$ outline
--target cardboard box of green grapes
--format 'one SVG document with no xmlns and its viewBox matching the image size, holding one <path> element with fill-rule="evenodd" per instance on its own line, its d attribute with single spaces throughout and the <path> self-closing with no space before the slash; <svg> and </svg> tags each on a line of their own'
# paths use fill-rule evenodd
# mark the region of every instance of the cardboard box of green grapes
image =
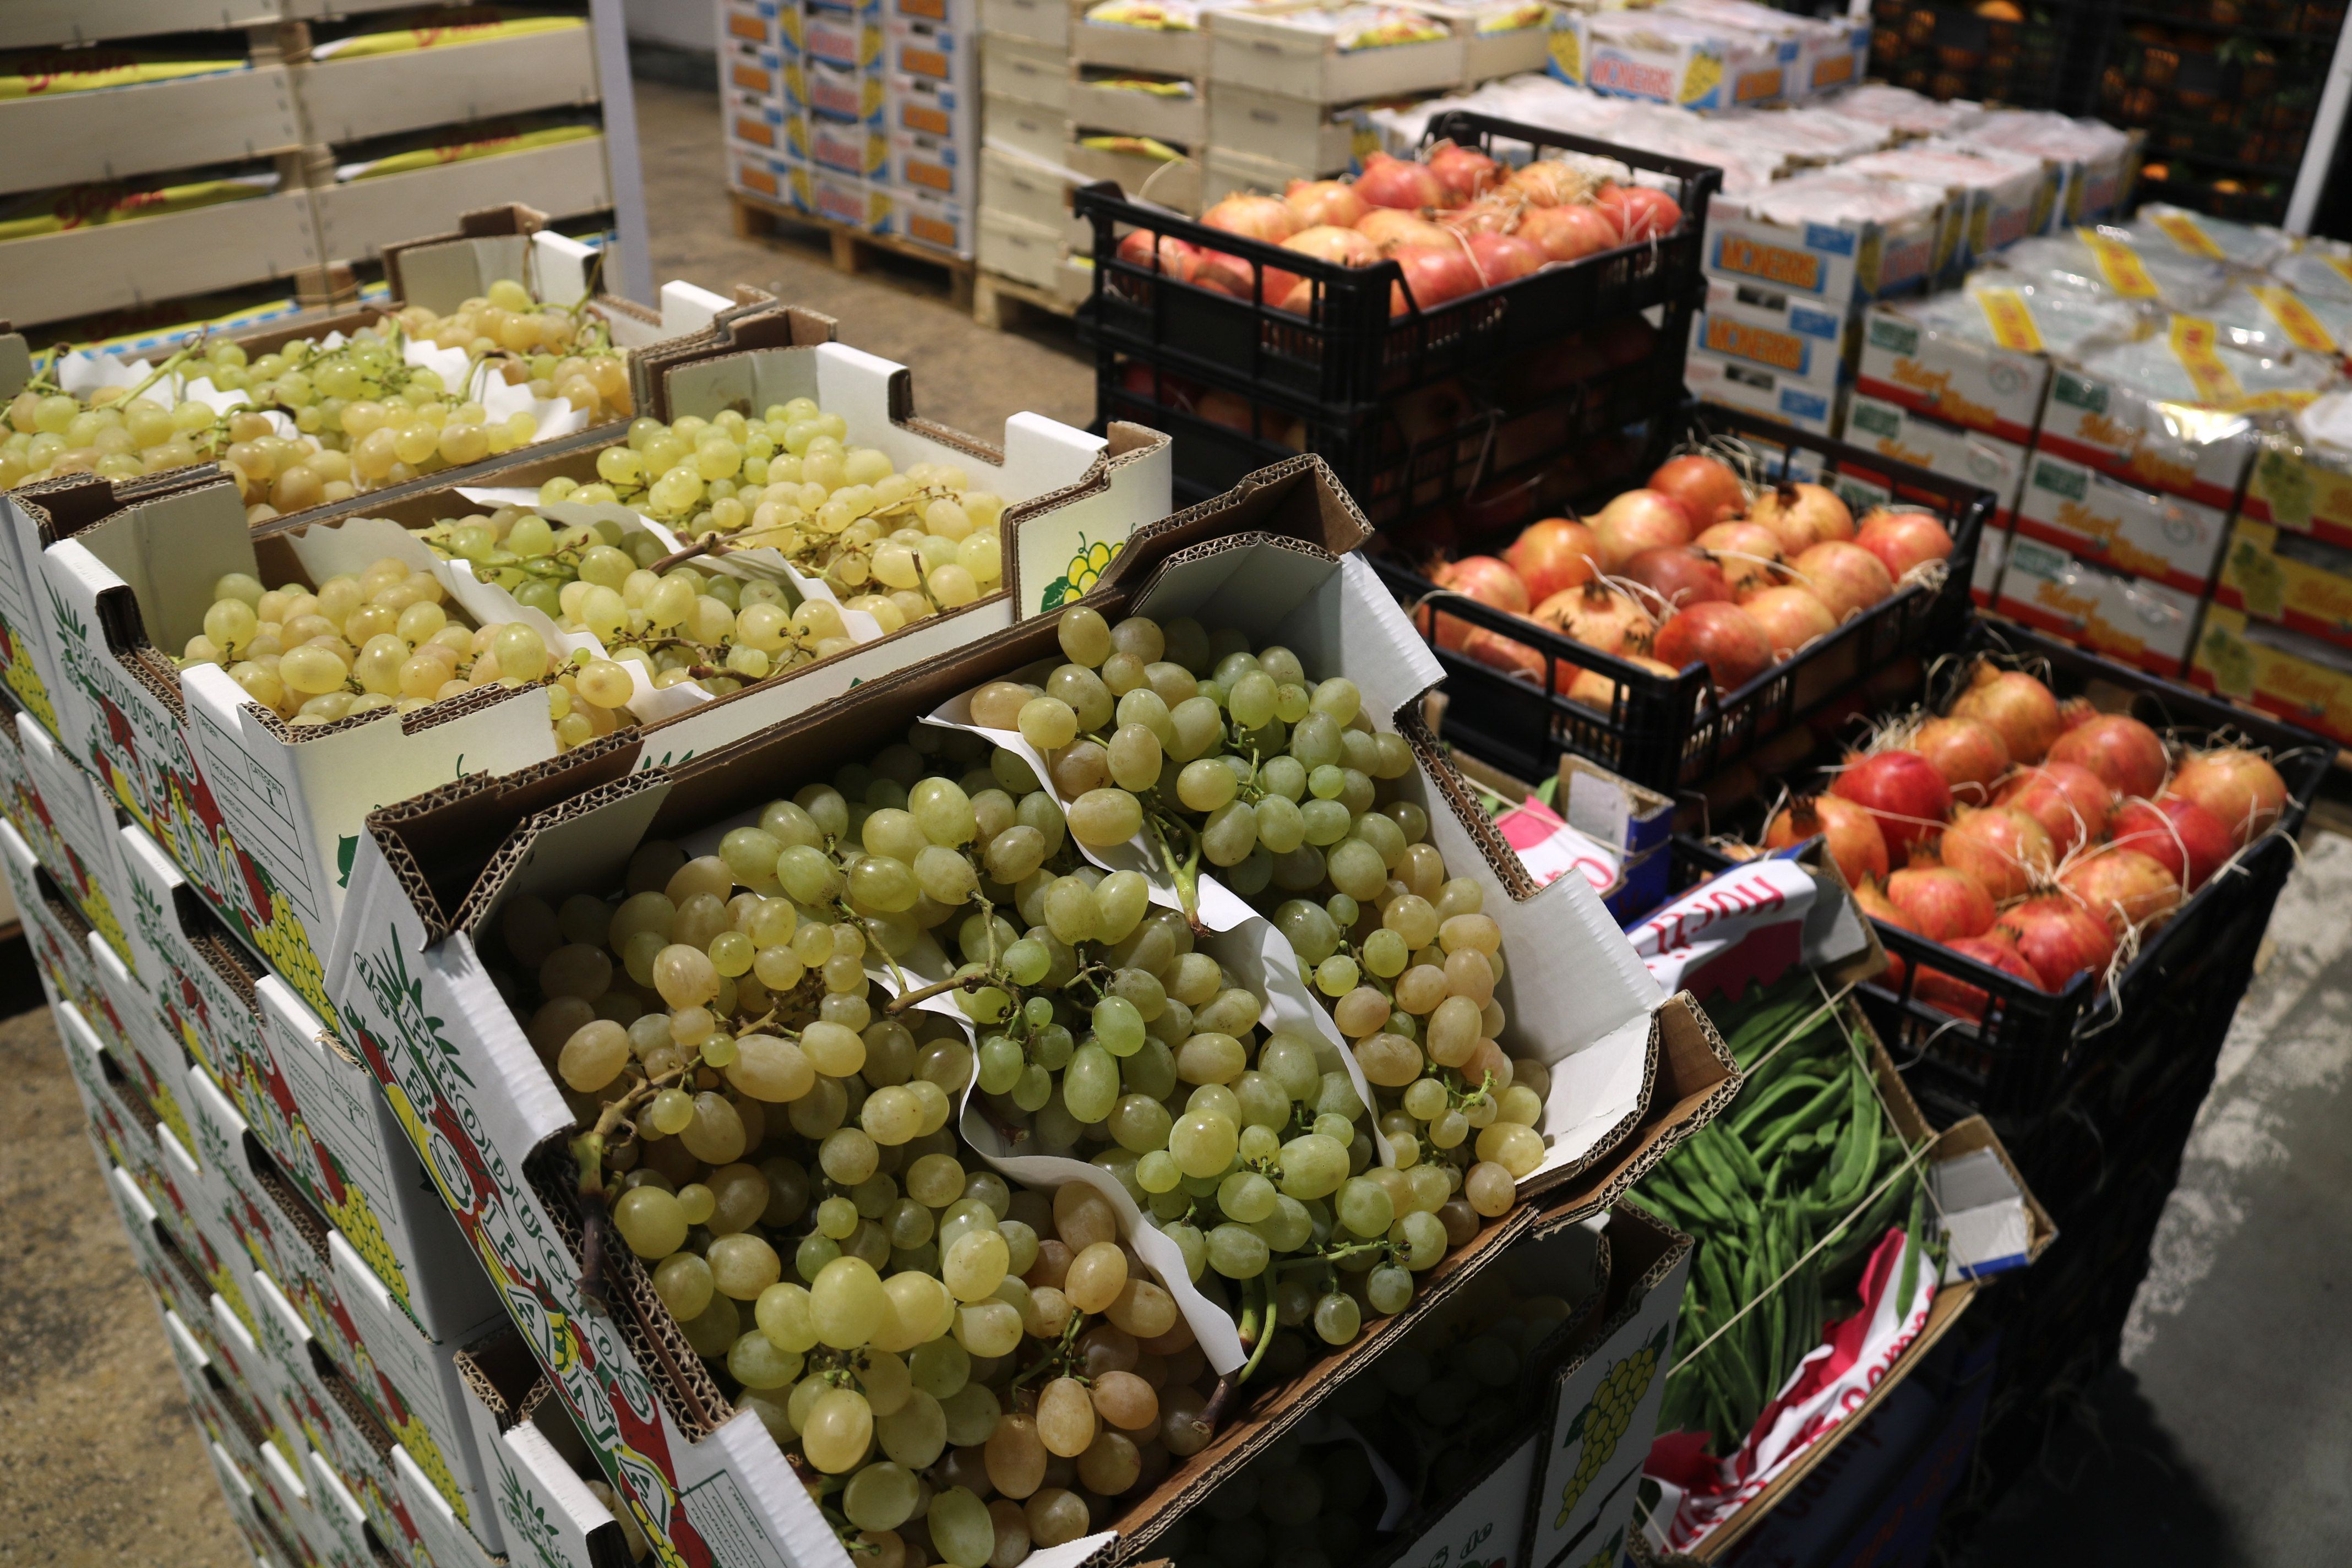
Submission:
<svg viewBox="0 0 2352 1568">
<path fill-rule="evenodd" d="M 1546 1211 L 1596 1215 L 1734 1091 L 1737 1081 L 1701 1014 L 1661 992 L 1580 879 L 1537 889 L 1418 721 L 1435 668 L 1352 551 L 1368 531 L 1319 460 L 1305 458 L 1138 533 L 1084 598 L 684 764 L 646 769 L 626 733 L 509 778 L 470 778 L 369 819 L 334 974 L 339 1028 L 378 1072 L 530 1345 L 646 1531 L 690 1561 L 821 1563 L 912 1542 L 953 1563 L 1125 1557 L 1225 1468 L 1280 1437 L 1397 1333 L 1473 1281 Z"/>
<path fill-rule="evenodd" d="M 534 459 L 469 484 L 383 492 L 248 532 L 231 481 L 188 473 L 123 485 L 87 477 L 14 491 L 5 501 L 37 585 L 58 677 L 52 712 L 65 742 L 249 944 L 318 1012 L 362 816 L 465 773 L 511 771 L 627 724 L 658 736 L 647 757 L 687 757 L 1011 621 L 1027 552 L 1056 563 L 1035 598 L 1097 570 L 1136 524 L 1166 512 L 1166 438 L 1122 426 L 1100 438 L 1025 414 L 1009 423 L 1003 449 L 913 418 L 905 370 L 828 342 L 831 324 L 797 313 L 744 316 L 663 360 L 662 395 L 706 410 L 667 426 L 647 420 L 562 457 Z M 649 478 L 646 452 L 667 466 L 655 481 L 698 487 L 688 516 L 728 536 L 676 563 L 677 538 L 625 506 L 603 470 Z M 894 574 L 903 560 L 918 586 L 865 595 L 837 594 L 826 579 Z M 755 515 L 730 480 L 694 478 L 724 466 L 740 478 Z M 777 545 L 828 547 L 822 565 Z M 841 530 L 824 508 L 845 489 Z M 736 337 L 792 345 L 737 349 Z"/>
</svg>

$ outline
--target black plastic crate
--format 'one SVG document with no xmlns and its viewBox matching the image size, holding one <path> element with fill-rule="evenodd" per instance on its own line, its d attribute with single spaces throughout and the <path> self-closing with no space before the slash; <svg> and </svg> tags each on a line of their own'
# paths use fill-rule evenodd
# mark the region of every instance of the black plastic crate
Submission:
<svg viewBox="0 0 2352 1568">
<path fill-rule="evenodd" d="M 2189 897 L 2171 920 L 2150 934 L 2110 993 L 2083 975 L 2060 993 L 2046 992 L 1912 933 L 1879 923 L 1881 942 L 1906 964 L 1900 987 L 1873 982 L 1860 987 L 1865 1008 L 1925 1100 L 1990 1116 L 2006 1131 L 2052 1109 L 2069 1087 L 2105 1061 L 2129 1056 L 2155 1034 L 2200 1048 L 2224 1033 L 2252 973 L 2252 955 L 2294 859 L 2291 843 L 2336 754 L 2334 745 L 2303 731 L 2016 626 L 1972 621 L 1957 653 L 2004 653 L 2034 664 L 2062 698 L 2095 685 L 2130 694 L 2130 712 L 2161 731 L 2238 736 L 2270 752 L 2289 789 L 2280 829 Z M 1958 1019 L 1912 994 L 1922 963 L 1988 993 L 1983 1020 Z M 1961 657 L 1942 661 L 1930 680 L 1929 707 L 1943 711 L 1973 660 Z M 1705 843 L 1684 837 L 1676 852 L 1696 874 L 1710 875 L 1734 863 Z M 1742 829 L 1761 828 L 1761 799 Z"/>
<path fill-rule="evenodd" d="M 1658 305 L 1694 305 L 1701 294 L 1704 221 L 1722 173 L 1710 165 L 1460 110 L 1434 119 L 1424 136 L 1491 152 L 1501 142 L 1601 156 L 1669 180 L 1684 217 L 1675 232 L 1581 258 L 1434 307 L 1391 315 L 1391 290 L 1403 275 L 1391 260 L 1361 269 L 1342 267 L 1202 225 L 1164 208 L 1129 199 L 1115 183 L 1089 184 L 1074 193 L 1074 211 L 1094 226 L 1095 286 L 1088 327 L 1106 369 L 1115 353 L 1142 358 L 1160 367 L 1232 384 L 1337 417 L 1373 412 L 1383 398 L 1496 362 L 1535 344 Z M 1139 230 L 1223 253 L 1249 266 L 1250 299 L 1178 280 L 1162 271 L 1156 240 L 1139 264 L 1118 254 L 1119 238 Z M 1315 295 L 1306 314 L 1286 311 L 1265 296 L 1267 269 L 1307 279 Z"/>
<path fill-rule="evenodd" d="M 1731 692 L 1717 695 L 1703 667 L 1693 665 L 1674 677 L 1659 676 L 1518 617 L 1457 596 L 1442 600 L 1444 616 L 1506 636 L 1543 657 L 1544 680 L 1522 679 L 1436 645 L 1437 605 L 1422 605 L 1438 587 L 1410 563 L 1376 557 L 1373 564 L 1403 604 L 1447 673 L 1446 737 L 1485 760 L 1525 778 L 1549 776 L 1563 751 L 1575 752 L 1644 786 L 1670 795 L 1707 779 L 1906 655 L 1957 642 L 1970 609 L 1969 585 L 1982 530 L 1996 507 L 1991 491 L 1734 409 L 1700 405 L 1680 414 L 1680 430 L 1702 438 L 1726 435 L 1779 448 L 1777 457 L 1759 447 L 1759 479 L 1769 481 L 1813 468 L 1832 485 L 1842 478 L 1937 515 L 1954 538 L 1954 551 L 1941 588 L 1913 584 Z M 1561 667 L 1596 670 L 1616 684 L 1609 710 L 1568 700 Z"/>
<path fill-rule="evenodd" d="M 1304 450 L 1322 455 L 1375 527 L 1391 530 L 1444 507 L 1494 527 L 1531 521 L 1556 478 L 1594 442 L 1635 426 L 1656 426 L 1683 402 L 1682 370 L 1691 310 L 1669 306 L 1662 329 L 1639 323 L 1648 341 L 1636 358 L 1602 366 L 1586 377 L 1531 391 L 1515 373 L 1468 374 L 1400 395 L 1372 413 L 1348 416 L 1295 413 L 1280 405 L 1132 359 L 1104 366 L 1097 393 L 1097 421 L 1127 420 L 1165 431 L 1173 437 L 1178 499 L 1194 502 L 1230 489 L 1250 472 Z"/>
</svg>

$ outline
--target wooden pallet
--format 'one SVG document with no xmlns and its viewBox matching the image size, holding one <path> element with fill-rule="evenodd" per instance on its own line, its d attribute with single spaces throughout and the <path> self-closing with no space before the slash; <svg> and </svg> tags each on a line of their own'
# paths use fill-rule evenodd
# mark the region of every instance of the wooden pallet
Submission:
<svg viewBox="0 0 2352 1568">
<path fill-rule="evenodd" d="M 866 271 L 874 252 L 881 252 L 928 264 L 946 272 L 951 303 L 958 309 L 971 308 L 974 301 L 976 268 L 972 261 L 892 236 L 877 235 L 809 215 L 739 189 L 730 192 L 736 235 L 746 239 L 767 240 L 780 239 L 779 226 L 822 232 L 827 237 L 833 266 L 844 274 L 856 275 Z"/>
<path fill-rule="evenodd" d="M 1067 321 L 1075 314 L 1075 305 L 1055 294 L 1037 288 L 1034 285 L 982 269 L 975 275 L 972 303 L 974 323 L 990 330 L 1003 330 L 1018 317 L 1022 309 L 1033 309 Z M 1006 310 L 1008 301 L 1016 309 Z"/>
</svg>

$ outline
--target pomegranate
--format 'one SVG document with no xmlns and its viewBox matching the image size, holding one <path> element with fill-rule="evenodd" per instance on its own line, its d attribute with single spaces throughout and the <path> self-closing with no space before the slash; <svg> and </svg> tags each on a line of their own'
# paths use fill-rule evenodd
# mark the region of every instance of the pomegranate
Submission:
<svg viewBox="0 0 2352 1568">
<path fill-rule="evenodd" d="M 1508 235 L 1517 233 L 1525 206 L 1524 202 L 1509 193 L 1497 191 L 1483 195 L 1464 205 L 1439 214 L 1437 220 L 1445 227 L 1466 236 L 1480 233 Z"/>
<path fill-rule="evenodd" d="M 2112 825 L 2112 844 L 2147 854 L 2165 866 L 2188 892 L 2196 890 L 2227 861 L 2235 847 L 2229 827 L 2202 805 L 2168 794 L 2153 801 L 2136 799 L 2126 802 L 2116 814 Z"/>
<path fill-rule="evenodd" d="M 1433 310 L 1452 300 L 1474 293 L 1486 286 L 1472 255 L 1457 237 L 1450 237 L 1444 247 L 1405 245 L 1390 251 L 1390 257 L 1403 270 L 1403 280 L 1391 288 L 1391 316 Z"/>
<path fill-rule="evenodd" d="M 1439 587 L 1458 592 L 1483 604 L 1511 614 L 1525 615 L 1530 607 L 1527 589 L 1508 565 L 1494 557 L 1481 555 L 1440 564 L 1432 576 Z M 1465 621 L 1440 615 L 1435 619 L 1435 636 L 1439 646 L 1458 650 L 1473 628 Z"/>
<path fill-rule="evenodd" d="M 1280 198 L 1238 192 L 1223 197 L 1202 213 L 1200 221 L 1203 226 L 1275 245 L 1290 237 L 1300 226 L 1297 217 Z"/>
<path fill-rule="evenodd" d="M 1836 629 L 1836 621 L 1821 600 L 1807 589 L 1793 585 L 1766 587 L 1741 601 L 1742 607 L 1763 627 L 1775 651 L 1790 654 L 1808 643 Z"/>
<path fill-rule="evenodd" d="M 1618 494 L 1593 518 L 1591 523 L 1606 570 L 1617 572 L 1643 550 L 1689 543 L 1693 533 L 1689 515 L 1678 502 L 1656 490 L 1639 489 Z"/>
<path fill-rule="evenodd" d="M 1626 243 L 1671 234 L 1682 220 L 1681 206 L 1664 193 L 1644 185 L 1621 186 L 1612 184 L 1604 186 L 1596 195 L 1596 205 L 1614 214 Z"/>
<path fill-rule="evenodd" d="M 2161 920 L 2176 909 L 2182 896 L 2180 886 L 2163 863 L 2138 850 L 2110 846 L 2079 859 L 2059 876 L 2060 889 L 2103 920 L 2120 941 L 2125 931 Z"/>
<path fill-rule="evenodd" d="M 1895 582 L 1925 562 L 1948 560 L 1955 544 L 1945 527 L 1934 517 L 1926 513 L 1875 511 L 1864 520 L 1853 542 L 1879 558 Z"/>
<path fill-rule="evenodd" d="M 1120 260 L 1146 268 L 1156 268 L 1161 274 L 1179 281 L 1191 281 L 1199 268 L 1200 248 L 1181 239 L 1167 236 L 1154 237 L 1149 230 L 1131 230 L 1119 243 L 1116 253 Z"/>
<path fill-rule="evenodd" d="M 1451 205 L 1445 184 L 1435 171 L 1423 163 L 1400 160 L 1382 153 L 1373 153 L 1367 158 L 1363 171 L 1354 179 L 1353 189 L 1363 201 L 1375 207 L 1413 210 L 1439 208 Z"/>
<path fill-rule="evenodd" d="M 1886 879 L 1886 898 L 1901 910 L 1917 933 L 1941 943 L 1957 937 L 1979 936 L 1994 925 L 1995 903 L 1984 886 L 1964 871 L 1948 865 L 1927 865 L 1896 871 Z"/>
<path fill-rule="evenodd" d="M 1668 459 L 1651 475 L 1647 487 L 1678 500 L 1698 527 L 1706 528 L 1740 517 L 1747 508 L 1747 495 L 1737 472 L 1722 460 L 1702 453 L 1688 453 Z"/>
<path fill-rule="evenodd" d="M 1774 660 L 1774 650 L 1765 632 L 1745 610 L 1725 600 L 1695 604 L 1670 616 L 1658 629 L 1653 642 L 1656 658 L 1679 668 L 1694 662 L 1704 663 L 1718 689 L 1734 690 L 1763 672 Z"/>
<path fill-rule="evenodd" d="M 1370 205 L 1346 180 L 1296 180 L 1291 181 L 1283 199 L 1300 231 L 1321 226 L 1351 227 L 1370 211 Z"/>
<path fill-rule="evenodd" d="M 2070 731 L 2080 726 L 2096 715 L 2097 710 L 2085 697 L 2077 696 L 2064 700 L 2060 705 L 2060 723 L 2063 731 Z"/>
<path fill-rule="evenodd" d="M 1857 910 L 1874 921 L 1916 935 L 1907 919 L 1887 898 L 1882 883 L 1865 879 L 1851 889 Z M 1906 961 L 1890 950 L 1887 953 L 1888 967 L 1877 982 L 1892 989 L 1900 990 L 1906 969 Z"/>
<path fill-rule="evenodd" d="M 1467 235 L 1467 245 L 1488 287 L 1526 277 L 1542 268 L 1551 259 L 1546 252 L 1528 239 L 1506 234 L 1479 232 Z"/>
<path fill-rule="evenodd" d="M 1952 826 L 1945 830 L 1938 850 L 1945 864 L 1970 876 L 1982 886 L 1996 903 L 2005 903 L 2030 891 L 2037 880 L 2049 877 L 2057 858 L 2053 839 L 2046 828 L 2032 816 L 2011 807 L 1997 806 L 1959 810 Z"/>
<path fill-rule="evenodd" d="M 1581 643 L 1612 654 L 1648 653 L 1656 625 L 1653 617 L 1629 595 L 1596 580 L 1552 595 L 1537 606 L 1533 617 Z"/>
<path fill-rule="evenodd" d="M 1945 972 L 1922 966 L 1914 993 L 1918 1000 L 1953 1016 L 1979 1023 L 1984 1019 L 1990 998 L 1983 988 Z M 1955 939 L 1945 945 L 1955 954 L 1982 963 L 2041 990 L 2041 976 L 2021 954 L 2009 934 L 1997 928 L 1987 935 Z"/>
<path fill-rule="evenodd" d="M 1569 682 L 1565 693 L 1569 700 L 1604 711 L 1612 711 L 1616 697 L 1617 683 L 1599 670 L 1579 668 Z M 1651 673 L 1671 679 L 1678 673 L 1674 668 L 1654 658 L 1636 653 L 1624 653 L 1617 657 Z M 1561 668 L 1568 668 L 1566 661 L 1561 661 Z"/>
<path fill-rule="evenodd" d="M 1564 590 L 1580 586 L 1595 576 L 1601 551 L 1592 531 L 1576 521 L 1558 517 L 1543 519 L 1524 530 L 1503 554 L 1521 580 L 1530 599 L 1539 604 Z"/>
<path fill-rule="evenodd" d="M 2169 759 L 2161 738 L 2149 726 L 2126 714 L 2099 714 L 2060 734 L 2047 753 L 2050 763 L 2076 763 L 2097 776 L 2120 796 L 2153 797 L 2163 785 Z"/>
<path fill-rule="evenodd" d="M 1381 259 L 1379 250 L 1370 237 L 1353 229 L 1328 226 L 1320 226 L 1301 230 L 1281 242 L 1283 249 L 1293 250 L 1335 265 L 1355 268 L 1374 265 Z M 1312 298 L 1312 285 L 1297 275 L 1269 268 L 1265 272 L 1265 299 L 1303 314 Z"/>
<path fill-rule="evenodd" d="M 1691 546 L 1663 546 L 1641 552 L 1627 563 L 1621 575 L 1651 589 L 1669 604 L 1680 607 L 1705 602 L 1733 602 L 1733 593 L 1721 568 L 1707 552 Z"/>
<path fill-rule="evenodd" d="M 2000 732 L 2014 763 L 2026 765 L 2042 762 L 2063 729 L 2057 699 L 2041 680 L 2021 671 L 2002 670 L 1986 661 L 1978 664 L 1970 686 L 1949 708 L 1954 716 L 1979 718 Z"/>
<path fill-rule="evenodd" d="M 1193 382 L 1138 361 L 1129 361 L 1120 367 L 1120 384 L 1128 394 L 1181 412 L 1192 412 L 1202 389 Z"/>
<path fill-rule="evenodd" d="M 1783 481 L 1757 497 L 1748 509 L 1749 520 L 1771 529 L 1781 539 L 1784 553 L 1792 559 L 1815 544 L 1827 542 L 1853 540 L 1855 530 L 1849 508 L 1832 490 L 1815 483 Z"/>
<path fill-rule="evenodd" d="M 2039 977 L 2043 990 L 2060 992 L 2078 974 L 2104 975 L 2115 955 L 2115 940 L 2105 925 L 2065 896 L 2051 895 L 2032 899 L 2002 912 L 1995 928 L 2010 936 L 2018 951 Z"/>
<path fill-rule="evenodd" d="M 1878 823 L 1891 857 L 1906 859 L 1913 845 L 1933 840 L 1952 811 L 1951 794 L 1941 774 L 1924 759 L 1909 752 L 1892 751 L 1857 758 L 1843 768 L 1832 787 L 1832 793 L 1865 807 Z"/>
<path fill-rule="evenodd" d="M 2015 770 L 1998 788 L 1993 798 L 1996 805 L 2015 806 L 2042 825 L 2062 858 L 2081 845 L 2104 837 L 2114 805 L 2114 796 L 2103 781 L 2075 763 L 2052 763 Z"/>
<path fill-rule="evenodd" d="M 2287 788 L 2276 769 L 2265 759 L 2250 750 L 2228 748 L 2190 754 L 2180 762 L 2168 785 L 2169 793 L 2201 805 L 2230 827 L 2234 844 L 2242 847 L 2277 822 L 2283 814 Z"/>
<path fill-rule="evenodd" d="M 1726 521 L 1702 530 L 1694 542 L 1716 554 L 1737 595 L 1777 585 L 1784 579 L 1776 569 L 1783 561 L 1777 536 L 1758 525 L 1740 521 Z"/>
<path fill-rule="evenodd" d="M 1870 879 L 1885 880 L 1888 868 L 1886 847 L 1875 823 L 1866 811 L 1835 795 L 1802 796 L 1796 796 L 1768 823 L 1763 843 L 1768 850 L 1786 849 L 1817 836 L 1824 837 L 1831 855 L 1849 888 L 1862 888 Z"/>
<path fill-rule="evenodd" d="M 1224 427 L 1248 434 L 1255 434 L 1254 405 L 1246 398 L 1222 389 L 1209 389 L 1202 392 L 1195 401 L 1194 413 L 1199 417 Z"/>
<path fill-rule="evenodd" d="M 1571 261 L 1613 248 L 1621 242 L 1611 220 L 1592 207 L 1577 205 L 1532 205 L 1519 222 L 1518 235 L 1538 246 L 1553 261 Z"/>
<path fill-rule="evenodd" d="M 1946 779 L 1956 794 L 1981 803 L 1990 799 L 1992 786 L 2011 767 L 2008 749 L 1999 731 L 1979 719 L 1938 717 L 1925 721 L 1911 738 L 1908 747 L 1928 760 Z"/>
<path fill-rule="evenodd" d="M 1498 184 L 1503 174 L 1502 166 L 1486 153 L 1443 140 L 1427 150 L 1423 160 L 1444 187 L 1450 201 L 1437 205 L 1457 205 L 1470 201 Z"/>
<path fill-rule="evenodd" d="M 1894 582 L 1880 559 L 1861 546 L 1840 540 L 1814 544 L 1795 556 L 1790 563 L 1791 569 L 1840 622 L 1886 599 L 1894 592 Z"/>
<path fill-rule="evenodd" d="M 1564 161 L 1538 159 L 1514 171 L 1505 182 L 1507 187 L 1521 195 L 1534 207 L 1544 208 L 1577 203 L 1585 197 L 1590 186 L 1585 175 Z"/>
<path fill-rule="evenodd" d="M 1413 213 L 1383 207 L 1373 207 L 1353 226 L 1371 239 L 1385 256 L 1404 244 L 1448 248 L 1455 244 L 1453 232 Z"/>
<path fill-rule="evenodd" d="M 1545 670 L 1545 657 L 1536 649 L 1486 628 L 1471 627 L 1459 650 L 1467 658 L 1485 665 L 1541 684 Z"/>
</svg>

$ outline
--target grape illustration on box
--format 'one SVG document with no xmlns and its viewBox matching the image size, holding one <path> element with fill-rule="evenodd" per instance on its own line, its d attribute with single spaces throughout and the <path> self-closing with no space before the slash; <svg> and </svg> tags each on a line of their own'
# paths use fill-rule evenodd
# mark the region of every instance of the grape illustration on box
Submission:
<svg viewBox="0 0 2352 1568">
<path fill-rule="evenodd" d="M 1563 1486 L 1554 1528 L 1564 1528 L 1587 1490 L 1613 1455 L 1656 1371 L 1672 1325 L 1664 1323 L 1640 1350 L 1612 1365 L 1591 1400 L 1571 1421 L 1561 1445 L 1581 1442 L 1577 1469 Z"/>
<path fill-rule="evenodd" d="M 1040 611 L 1051 611 L 1082 595 L 1092 588 L 1118 553 L 1122 545 L 1107 541 L 1089 542 L 1082 531 L 1078 537 L 1077 547 L 1062 576 L 1045 587 Z"/>
</svg>

